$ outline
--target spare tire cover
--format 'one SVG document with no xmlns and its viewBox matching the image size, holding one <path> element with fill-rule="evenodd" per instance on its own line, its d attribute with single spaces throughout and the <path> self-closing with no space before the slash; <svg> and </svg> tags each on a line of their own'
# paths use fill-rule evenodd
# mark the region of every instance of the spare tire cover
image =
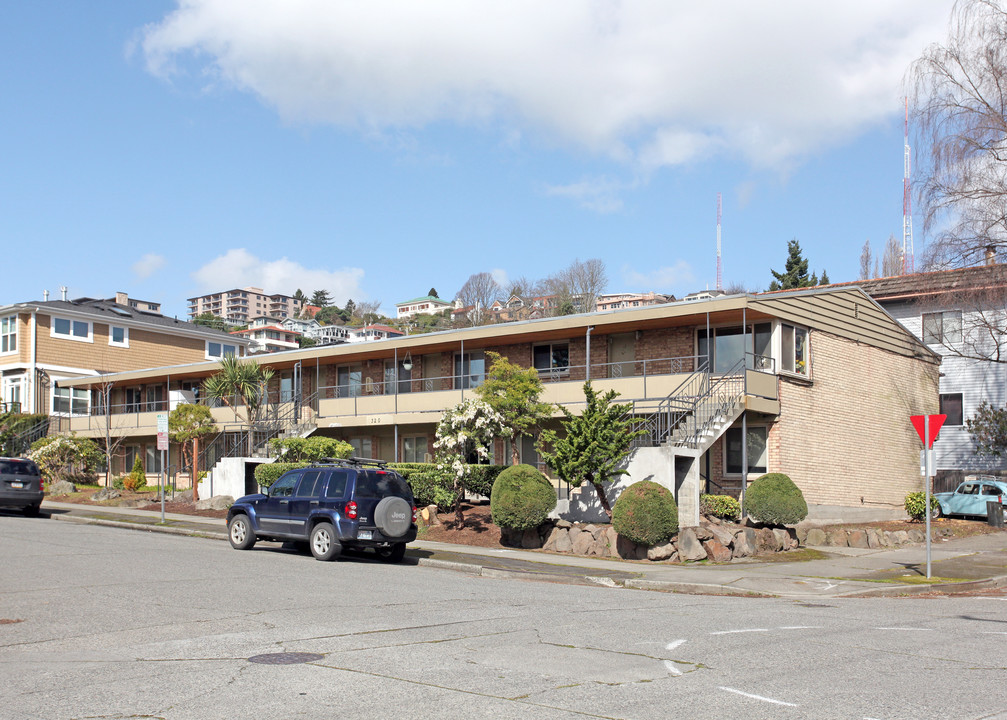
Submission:
<svg viewBox="0 0 1007 720">
<path fill-rule="evenodd" d="M 402 498 L 394 496 L 390 496 L 382 499 L 375 508 L 374 515 L 375 525 L 385 537 L 400 537 L 408 532 L 412 523 L 412 509 L 408 502 Z"/>
</svg>

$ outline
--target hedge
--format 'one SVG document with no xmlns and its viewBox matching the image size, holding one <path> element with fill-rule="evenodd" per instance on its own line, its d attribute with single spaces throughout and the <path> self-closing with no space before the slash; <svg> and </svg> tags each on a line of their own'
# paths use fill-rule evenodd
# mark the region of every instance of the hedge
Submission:
<svg viewBox="0 0 1007 720">
<path fill-rule="evenodd" d="M 274 462 L 276 463 L 262 463 L 257 465 L 254 471 L 254 477 L 258 485 L 263 488 L 268 488 L 280 477 L 285 473 L 291 470 L 308 466 L 310 463 L 305 462 L 285 463 Z"/>
</svg>

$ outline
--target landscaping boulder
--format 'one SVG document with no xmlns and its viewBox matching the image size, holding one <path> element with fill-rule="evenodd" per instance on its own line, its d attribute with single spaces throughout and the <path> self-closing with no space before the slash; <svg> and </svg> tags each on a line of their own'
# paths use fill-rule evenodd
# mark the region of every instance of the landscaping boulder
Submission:
<svg viewBox="0 0 1007 720">
<path fill-rule="evenodd" d="M 694 528 L 690 527 L 681 530 L 678 539 L 678 550 L 680 558 L 684 561 L 691 562 L 706 559 L 707 553 L 697 536 Z"/>
<path fill-rule="evenodd" d="M 234 498 L 229 495 L 219 495 L 197 501 L 195 505 L 195 510 L 225 510 L 234 504 Z"/>
<path fill-rule="evenodd" d="M 892 544 L 897 545 L 903 545 L 909 543 L 909 536 L 907 532 L 903 530 L 898 530 L 900 531 L 895 531 L 892 535 Z"/>
<path fill-rule="evenodd" d="M 795 537 L 791 535 L 787 528 L 774 528 L 773 532 L 777 542 L 778 551 L 787 551 L 797 546 L 797 542 Z"/>
<path fill-rule="evenodd" d="M 114 488 L 102 488 L 91 497 L 91 500 L 97 502 L 119 498 L 121 495 L 120 491 Z"/>
<path fill-rule="evenodd" d="M 725 547 L 730 547 L 734 539 L 734 533 L 729 528 L 722 525 L 713 525 L 709 527 L 714 537 L 719 543 Z"/>
<path fill-rule="evenodd" d="M 572 543 L 570 537 L 570 529 L 556 526 L 559 533 L 556 538 L 555 547 L 555 552 L 568 553 L 572 551 Z"/>
<path fill-rule="evenodd" d="M 756 548 L 758 553 L 769 553 L 776 552 L 780 550 L 778 539 L 771 528 L 763 527 L 756 529 Z"/>
<path fill-rule="evenodd" d="M 836 547 L 848 547 L 848 540 L 846 530 L 829 530 L 826 534 L 826 545 Z"/>
<path fill-rule="evenodd" d="M 714 538 L 701 543 L 709 559 L 715 562 L 722 563 L 728 562 L 732 559 L 732 555 L 731 551 L 716 539 Z"/>
<path fill-rule="evenodd" d="M 869 548 L 869 542 L 867 532 L 863 530 L 849 530 L 848 537 L 848 543 L 850 548 L 862 548 L 864 549 Z"/>
<path fill-rule="evenodd" d="M 590 549 L 594 544 L 594 536 L 589 532 L 583 531 L 578 533 L 572 544 L 572 552 L 577 555 L 588 555 Z"/>
<path fill-rule="evenodd" d="M 868 547 L 872 549 L 878 549 L 882 547 L 882 534 L 877 529 L 872 527 L 867 529 L 867 535 Z"/>
<path fill-rule="evenodd" d="M 66 480 L 53 483 L 50 487 L 50 495 L 64 495 L 76 492 L 76 486 L 72 483 Z"/>
<path fill-rule="evenodd" d="M 557 541 L 560 535 L 566 534 L 566 530 L 553 526 L 547 535 L 542 549 L 548 551 L 556 551 Z"/>
<path fill-rule="evenodd" d="M 808 546 L 825 546 L 827 543 L 827 536 L 824 530 L 820 528 L 812 528 L 807 531 L 805 543 Z"/>
<path fill-rule="evenodd" d="M 647 559 L 653 561 L 663 561 L 671 559 L 676 554 L 676 548 L 674 544 L 670 542 L 664 544 L 655 546 L 648 548 L 647 555 Z"/>
<path fill-rule="evenodd" d="M 621 535 L 617 535 L 616 552 L 616 556 L 622 559 L 628 559 L 630 560 L 638 558 L 638 551 L 636 543 L 629 539 Z"/>
<path fill-rule="evenodd" d="M 732 544 L 733 552 L 732 550 L 733 557 L 750 557 L 755 551 L 755 532 L 750 528 L 744 528 L 736 533 Z"/>
<path fill-rule="evenodd" d="M 541 537 L 540 536 L 537 527 L 527 528 L 522 532 L 520 546 L 524 549 L 538 549 L 542 547 Z"/>
<path fill-rule="evenodd" d="M 919 529 L 913 529 L 908 531 L 909 541 L 913 543 L 921 543 L 925 542 L 926 536 L 924 531 Z"/>
</svg>

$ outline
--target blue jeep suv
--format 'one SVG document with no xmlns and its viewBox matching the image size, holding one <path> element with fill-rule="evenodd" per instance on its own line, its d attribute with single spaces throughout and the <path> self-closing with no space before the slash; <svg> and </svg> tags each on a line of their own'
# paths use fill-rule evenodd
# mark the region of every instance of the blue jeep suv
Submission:
<svg viewBox="0 0 1007 720">
<path fill-rule="evenodd" d="M 373 548 L 380 558 L 388 562 L 400 562 L 404 556 L 406 544 L 416 539 L 416 510 L 411 490 L 403 478 L 380 461 L 358 458 L 331 460 L 287 472 L 273 483 L 266 494 L 254 494 L 239 498 L 228 511 L 228 534 L 232 548 L 248 550 L 259 540 L 306 542 L 317 560 L 333 560 L 346 548 Z"/>
</svg>

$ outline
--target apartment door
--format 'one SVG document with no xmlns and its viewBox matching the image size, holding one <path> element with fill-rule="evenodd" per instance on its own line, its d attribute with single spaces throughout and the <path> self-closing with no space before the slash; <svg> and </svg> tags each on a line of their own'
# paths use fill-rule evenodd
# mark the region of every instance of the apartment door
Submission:
<svg viewBox="0 0 1007 720">
<path fill-rule="evenodd" d="M 635 333 L 622 333 L 609 336 L 609 371 L 608 376 L 613 378 L 628 377 L 635 374 Z"/>
<path fill-rule="evenodd" d="M 423 387 L 424 391 L 430 391 L 442 389 L 439 379 L 442 373 L 441 370 L 442 354 L 438 353 L 425 355 L 422 358 Z"/>
</svg>

